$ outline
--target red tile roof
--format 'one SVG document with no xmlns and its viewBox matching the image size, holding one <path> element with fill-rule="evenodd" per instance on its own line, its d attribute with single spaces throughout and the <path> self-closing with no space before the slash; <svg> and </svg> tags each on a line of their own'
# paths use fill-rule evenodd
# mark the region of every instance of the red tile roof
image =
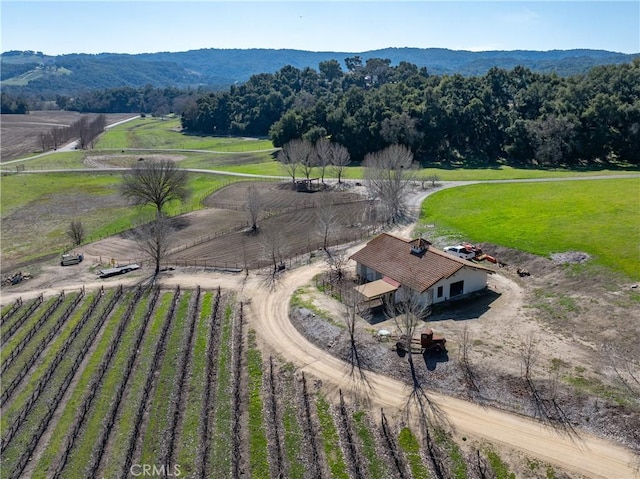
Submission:
<svg viewBox="0 0 640 479">
<path fill-rule="evenodd" d="M 491 269 L 451 255 L 429 245 L 427 249 L 421 254 L 412 253 L 411 246 L 416 244 L 416 240 L 403 239 L 389 234 L 383 233 L 367 243 L 365 247 L 353 254 L 350 258 L 355 261 L 418 292 L 424 292 L 443 278 L 447 278 L 463 268 L 470 268 L 493 273 Z"/>
</svg>

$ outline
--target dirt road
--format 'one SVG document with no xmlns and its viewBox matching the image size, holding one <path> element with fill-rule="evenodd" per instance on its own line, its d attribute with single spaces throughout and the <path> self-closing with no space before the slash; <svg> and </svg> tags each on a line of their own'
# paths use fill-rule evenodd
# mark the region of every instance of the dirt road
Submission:
<svg viewBox="0 0 640 479">
<path fill-rule="evenodd" d="M 296 365 L 298 370 L 322 381 L 324 390 L 331 397 L 339 390 L 361 395 L 365 389 L 372 408 L 384 408 L 385 413 L 404 416 L 408 413 L 415 418 L 416 410 L 408 407 L 411 392 L 407 384 L 367 371 L 366 376 L 369 387 L 364 388 L 362 382 L 354 382 L 345 363 L 307 341 L 292 325 L 289 318 L 289 299 L 297 288 L 307 284 L 326 267 L 322 261 L 317 262 L 286 272 L 275 288 L 267 287 L 263 276 L 252 274 L 246 277 L 242 274 L 204 273 L 188 274 L 176 272 L 167 272 L 159 282 L 163 286 L 169 288 L 179 283 L 184 289 L 199 286 L 209 289 L 220 287 L 238 292 L 239 299 L 248 303 L 250 323 L 268 349 L 278 353 L 283 359 Z M 625 479 L 639 478 L 640 459 L 626 449 L 586 433 L 567 434 L 532 419 L 439 394 L 428 393 L 427 398 L 439 414 L 458 434 L 477 439 L 485 439 L 495 444 L 515 449 L 533 458 L 538 458 L 563 469 L 592 478 Z M 33 295 L 43 292 L 46 296 L 62 289 L 96 288 L 100 285 L 134 284 L 140 280 L 140 275 L 96 281 L 70 281 L 57 284 L 58 288 L 32 290 Z M 30 295 L 27 291 L 3 294 L 3 304 L 14 300 L 15 295 L 27 300 Z"/>
</svg>

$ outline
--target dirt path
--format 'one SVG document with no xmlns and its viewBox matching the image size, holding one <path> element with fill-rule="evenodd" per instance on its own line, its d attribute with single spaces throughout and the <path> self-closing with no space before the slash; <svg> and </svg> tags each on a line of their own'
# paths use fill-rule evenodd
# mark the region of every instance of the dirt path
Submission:
<svg viewBox="0 0 640 479">
<path fill-rule="evenodd" d="M 630 451 L 598 437 L 584 433 L 569 435 L 529 418 L 472 403 L 440 394 L 428 393 L 429 400 L 441 413 L 447 422 L 457 433 L 508 447 L 587 477 L 630 479 L 640 477 L 638 471 L 639 459 Z M 324 390 L 332 397 L 339 389 L 362 395 L 362 384 L 354 383 L 344 362 L 312 344 L 295 329 L 289 318 L 289 299 L 297 288 L 307 284 L 325 268 L 325 263 L 317 262 L 287 272 L 274 289 L 265 285 L 264 276 L 252 274 L 247 277 L 242 274 L 168 272 L 161 277 L 160 284 L 167 288 L 179 283 L 184 289 L 199 286 L 209 289 L 219 287 L 239 292 L 239 299 L 248 303 L 250 324 L 267 347 L 297 366 L 298 370 L 322 381 Z M 411 392 L 407 384 L 376 373 L 367 372 L 366 376 L 370 387 L 368 397 L 372 407 L 383 407 L 387 414 L 405 415 L 408 411 L 407 406 Z M 141 279 L 133 276 L 112 281 L 69 283 L 59 285 L 55 290 L 80 288 L 83 284 L 87 289 L 110 284 L 134 284 Z M 504 301 L 517 300 L 519 293 L 503 276 L 498 280 L 504 287 Z M 14 300 L 11 295 L 4 295 L 3 302 Z M 46 295 L 55 293 L 51 290 L 38 290 Z M 29 296 L 23 291 L 20 295 L 25 299 Z"/>
<path fill-rule="evenodd" d="M 594 478 L 621 479 L 639 478 L 640 459 L 630 451 L 611 442 L 583 432 L 570 435 L 529 418 L 436 393 L 429 393 L 428 398 L 448 424 L 459 434 L 515 449 L 531 457 L 538 458 L 571 472 Z M 331 396 L 337 394 L 338 389 L 362 395 L 362 384 L 354 383 L 344 362 L 312 344 L 295 329 L 289 318 L 289 299 L 297 288 L 309 284 L 314 276 L 325 268 L 324 262 L 318 262 L 286 272 L 275 288 L 266 287 L 263 275 L 253 274 L 248 276 L 206 272 L 192 273 L 175 271 L 164 273 L 159 282 L 163 286 L 169 288 L 179 284 L 186 289 L 198 286 L 209 289 L 220 287 L 238 292 L 238 298 L 248 304 L 250 326 L 255 329 L 266 347 L 296 365 L 298 369 L 322 381 L 324 391 Z M 80 289 L 83 285 L 88 289 L 119 284 L 132 285 L 143 279 L 142 273 L 133 273 L 124 277 L 97 281 L 94 274 L 87 273 L 56 282 L 54 289 L 51 282 L 32 280 L 34 284 L 20 286 L 20 290 L 2 291 L 2 305 L 21 297 L 26 300 L 43 292 L 46 297 L 64 290 Z M 407 407 L 411 392 L 407 384 L 369 371 L 366 375 L 369 384 L 368 397 L 372 407 L 383 407 L 387 414 L 403 415 L 409 412 L 415 416 L 416 411 Z M 503 295 L 493 306 L 497 309 L 491 313 L 500 315 L 500 302 L 509 310 L 509 305 L 522 304 L 522 293 L 515 283 L 502 275 L 493 275 Z M 417 207 L 431 191 L 419 193 L 410 204 Z M 407 224 L 397 234 L 408 237 L 413 224 Z"/>
<path fill-rule="evenodd" d="M 593 436 L 582 433 L 570 436 L 531 419 L 490 408 L 485 408 L 469 402 L 438 394 L 427 395 L 436 408 L 445 414 L 447 422 L 459 433 L 484 439 L 510 447 L 588 477 L 607 478 L 629 478 L 640 477 L 636 469 L 638 458 L 625 449 Z M 330 395 L 340 389 L 354 393 L 363 391 L 348 377 L 346 364 L 308 342 L 289 321 L 289 300 L 295 289 L 308 283 L 324 268 L 320 262 L 289 272 L 275 291 L 271 291 L 254 281 L 244 289 L 251 292 L 251 302 L 250 306 L 252 325 L 267 344 L 290 361 L 299 366 L 299 370 L 320 379 Z M 369 372 L 365 375 L 371 387 L 369 397 L 372 405 L 401 413 L 405 411 L 409 397 L 408 385 L 384 376 Z"/>
</svg>

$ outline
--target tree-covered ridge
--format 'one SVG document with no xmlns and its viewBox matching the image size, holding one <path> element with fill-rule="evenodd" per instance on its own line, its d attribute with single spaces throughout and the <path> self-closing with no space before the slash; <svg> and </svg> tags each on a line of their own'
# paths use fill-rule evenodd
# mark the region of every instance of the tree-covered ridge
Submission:
<svg viewBox="0 0 640 479">
<path fill-rule="evenodd" d="M 269 134 L 277 147 L 295 138 L 302 138 L 314 141 L 325 136 L 347 147 L 353 159 L 360 160 L 367 154 L 397 143 L 408 145 L 423 164 L 435 162 L 489 165 L 500 162 L 549 166 L 587 166 L 599 161 L 638 165 L 640 161 L 640 58 L 626 64 L 593 67 L 588 73 L 569 77 L 536 73 L 521 66 L 508 70 L 493 67 L 483 76 L 431 75 L 426 69 L 407 62 L 392 67 L 389 59 L 363 59 L 356 55 L 346 59 L 347 71 L 335 60 L 321 62 L 317 71 L 311 68 L 299 69 L 289 65 L 273 74 L 254 75 L 244 84 L 200 97 L 183 115 L 183 128 L 204 133 L 260 136 Z"/>
<path fill-rule="evenodd" d="M 345 68 L 345 58 L 359 55 L 365 62 L 374 58 L 388 58 L 393 66 L 405 61 L 427 69 L 432 74 L 440 75 L 460 73 L 464 76 L 483 75 L 492 67 L 511 69 L 520 65 L 539 73 L 555 73 L 562 77 L 584 73 L 594 66 L 630 62 L 635 55 L 598 50 L 504 51 L 476 52 L 438 48 L 390 48 L 357 53 L 335 52 L 316 52 L 288 49 L 215 49 L 211 48 L 179 52 L 164 52 L 129 55 L 118 53 L 50 55 L 32 51 L 10 51 L 1 54 L 3 90 L 14 95 L 24 94 L 54 96 L 58 94 L 73 95 L 82 90 L 108 89 L 126 86 L 136 88 L 149 84 L 155 87 L 175 86 L 182 88 L 227 88 L 232 84 L 245 82 L 253 75 L 261 73 L 274 73 L 288 64 L 299 69 L 314 68 L 321 62 L 336 60 Z M 69 75 L 55 75 L 59 71 L 69 71 Z"/>
</svg>

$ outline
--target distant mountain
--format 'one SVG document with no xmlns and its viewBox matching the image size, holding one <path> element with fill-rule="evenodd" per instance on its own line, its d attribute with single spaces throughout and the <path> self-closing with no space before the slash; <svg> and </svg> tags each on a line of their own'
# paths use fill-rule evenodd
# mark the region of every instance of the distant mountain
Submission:
<svg viewBox="0 0 640 479">
<path fill-rule="evenodd" d="M 519 65 L 544 73 L 554 72 L 561 76 L 568 76 L 585 72 L 597 65 L 627 63 L 640 54 L 624 54 L 600 50 L 506 51 L 471 52 L 436 48 L 389 48 L 364 52 L 316 52 L 285 49 L 204 49 L 181 52 L 166 52 L 142 54 L 75 54 L 52 56 L 32 51 L 12 51 L 1 53 L 0 79 L 3 90 L 11 93 L 70 94 L 80 91 L 128 86 L 139 87 L 149 84 L 155 87 L 192 87 L 225 88 L 232 84 L 247 81 L 253 74 L 275 72 L 288 64 L 300 69 L 308 67 L 317 70 L 320 62 L 334 59 L 339 61 L 345 70 L 344 58 L 359 56 L 364 62 L 371 58 L 390 59 L 393 66 L 403 61 L 427 68 L 428 73 L 439 75 L 457 73 L 466 76 L 483 75 L 492 67 L 511 69 Z"/>
</svg>

